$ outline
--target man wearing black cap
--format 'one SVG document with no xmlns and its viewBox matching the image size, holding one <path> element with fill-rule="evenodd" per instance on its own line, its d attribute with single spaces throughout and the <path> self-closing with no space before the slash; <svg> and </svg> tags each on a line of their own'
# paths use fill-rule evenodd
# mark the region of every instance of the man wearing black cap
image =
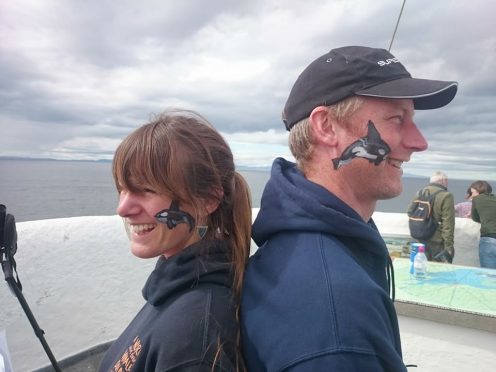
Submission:
<svg viewBox="0 0 496 372">
<path fill-rule="evenodd" d="M 293 86 L 283 111 L 283 120 L 289 132 L 289 143 L 297 165 L 279 157 L 274 161 L 270 179 L 263 193 L 260 210 L 253 226 L 253 238 L 260 248 L 250 260 L 245 277 L 241 310 L 242 342 L 248 371 L 407 371 L 403 362 L 397 316 L 393 305 L 394 289 L 391 261 L 385 244 L 371 218 L 378 200 L 392 198 L 402 192 L 402 164 L 410 159 L 413 152 L 426 150 L 428 144 L 413 121 L 414 110 L 439 108 L 449 103 L 457 92 L 457 83 L 413 78 L 398 59 L 383 49 L 351 46 L 334 49 L 312 62 L 300 75 Z"/>
</svg>

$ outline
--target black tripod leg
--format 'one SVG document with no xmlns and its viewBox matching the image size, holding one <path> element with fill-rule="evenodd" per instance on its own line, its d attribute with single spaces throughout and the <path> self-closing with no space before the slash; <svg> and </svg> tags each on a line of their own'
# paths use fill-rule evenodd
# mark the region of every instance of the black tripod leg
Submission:
<svg viewBox="0 0 496 372">
<path fill-rule="evenodd" d="M 23 295 L 21 290 L 18 287 L 13 277 L 4 279 L 8 282 L 10 287 L 14 292 L 31 324 L 32 327 L 36 335 L 39 339 L 47 355 L 50 360 L 53 367 L 56 372 L 62 372 L 55 358 L 44 337 L 44 331 L 40 328 Z"/>
</svg>

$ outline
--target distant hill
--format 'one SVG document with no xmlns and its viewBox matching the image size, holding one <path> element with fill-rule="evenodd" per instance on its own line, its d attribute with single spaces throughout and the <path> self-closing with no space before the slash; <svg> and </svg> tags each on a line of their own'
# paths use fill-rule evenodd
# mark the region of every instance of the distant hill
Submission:
<svg viewBox="0 0 496 372">
<path fill-rule="evenodd" d="M 72 160 L 48 158 L 35 158 L 31 157 L 9 156 L 0 156 L 0 160 L 7 160 L 30 161 L 51 161 L 74 162 L 94 162 L 103 163 L 112 162 L 112 159 L 80 160 Z M 256 166 L 236 165 L 237 170 L 256 171 L 270 171 L 271 167 L 270 165 L 266 166 Z"/>
<path fill-rule="evenodd" d="M 4 156 L 0 155 L 0 160 L 5 160 L 28 161 L 48 161 L 71 162 L 83 162 L 106 163 L 110 163 L 113 161 L 111 159 L 81 160 L 64 159 L 44 158 L 25 157 L 19 156 Z M 271 165 L 263 166 L 254 166 L 240 165 L 236 164 L 236 169 L 242 171 L 251 171 L 270 172 L 271 168 Z M 404 173 L 402 178 L 417 179 L 429 179 L 428 176 L 415 175 L 417 174 Z M 450 179 L 455 179 L 454 177 Z"/>
<path fill-rule="evenodd" d="M 90 160 L 92 159 L 84 160 L 63 159 L 43 158 L 22 157 L 18 156 L 0 156 L 0 160 L 8 160 L 29 161 L 51 161 L 72 162 L 96 162 L 101 163 L 112 162 L 112 160 L 108 159 L 102 159 Z"/>
<path fill-rule="evenodd" d="M 406 173 L 405 174 L 404 172 L 403 177 L 409 178 L 413 178 L 426 179 L 430 177 L 418 175 Z"/>
</svg>

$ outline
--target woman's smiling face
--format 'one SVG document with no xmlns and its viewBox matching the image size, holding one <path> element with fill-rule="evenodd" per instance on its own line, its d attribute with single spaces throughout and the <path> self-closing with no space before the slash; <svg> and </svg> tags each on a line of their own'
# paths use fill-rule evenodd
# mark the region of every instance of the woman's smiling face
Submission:
<svg viewBox="0 0 496 372">
<path fill-rule="evenodd" d="M 145 189 L 142 191 L 133 191 L 122 189 L 119 193 L 119 203 L 117 208 L 117 212 L 124 220 L 131 243 L 131 252 L 136 256 L 140 258 L 151 258 L 161 256 L 169 257 L 176 254 L 186 247 L 196 242 L 200 239 L 193 228 L 190 232 L 190 225 L 182 223 L 171 229 L 165 224 L 160 223 L 156 220 L 155 215 L 162 210 L 170 208 L 172 200 L 167 196 L 158 194 L 151 190 Z M 179 209 L 192 214 L 192 210 L 184 205 L 179 205 Z"/>
</svg>

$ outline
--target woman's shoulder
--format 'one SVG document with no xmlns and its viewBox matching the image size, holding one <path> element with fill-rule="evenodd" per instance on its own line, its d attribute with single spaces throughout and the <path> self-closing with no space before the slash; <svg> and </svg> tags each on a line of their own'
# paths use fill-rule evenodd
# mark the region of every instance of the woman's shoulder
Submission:
<svg viewBox="0 0 496 372">
<path fill-rule="evenodd" d="M 232 290 L 229 288 L 217 285 L 199 285 L 179 295 L 174 299 L 167 303 L 160 311 L 166 320 L 167 327 L 180 329 L 185 326 L 189 327 L 193 324 L 201 325 L 208 321 L 211 316 L 219 320 L 225 319 L 230 322 L 235 320 L 235 303 Z"/>
<path fill-rule="evenodd" d="M 154 328 L 151 337 L 154 343 L 160 349 L 159 353 L 169 360 L 174 360 L 179 364 L 186 360 L 199 362 L 204 360 L 210 349 L 215 350 L 219 341 L 230 343 L 235 342 L 237 329 L 236 312 L 230 297 L 231 291 L 199 286 L 184 293 L 158 311 Z"/>
<path fill-rule="evenodd" d="M 473 203 L 475 207 L 484 208 L 488 208 L 493 209 L 496 205 L 496 196 L 492 194 L 488 194 L 484 193 L 485 194 L 480 194 L 476 196 L 472 199 L 472 203 Z"/>
</svg>

